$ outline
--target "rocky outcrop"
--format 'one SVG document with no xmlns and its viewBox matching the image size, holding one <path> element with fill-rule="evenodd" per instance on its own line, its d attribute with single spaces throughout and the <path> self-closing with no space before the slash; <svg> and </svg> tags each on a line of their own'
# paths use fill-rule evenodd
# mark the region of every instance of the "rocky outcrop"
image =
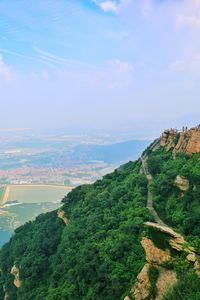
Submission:
<svg viewBox="0 0 200 300">
<path fill-rule="evenodd" d="M 161 299 L 165 292 L 169 288 L 177 282 L 176 274 L 174 271 L 165 269 L 162 264 L 170 261 L 171 257 L 170 253 L 168 249 L 163 250 L 155 246 L 152 240 L 146 237 L 142 239 L 141 243 L 146 253 L 146 258 L 147 262 L 137 277 L 136 282 L 131 292 L 135 300 L 141 300 L 145 299 L 150 296 L 151 280 L 149 277 L 149 271 L 151 267 L 157 268 L 158 273 L 158 277 L 156 282 L 157 294 L 155 299 L 157 300 Z"/>
<path fill-rule="evenodd" d="M 190 131 L 188 143 L 186 149 L 187 152 L 190 153 L 195 153 L 200 151 L 200 125 L 194 129 Z"/>
<path fill-rule="evenodd" d="M 191 154 L 196 153 L 200 151 L 200 125 L 197 126 L 188 130 L 187 127 L 182 129 L 182 131 L 174 130 L 176 129 L 165 130 L 162 135 L 160 139 L 160 146 L 165 147 L 168 152 L 171 149 L 173 149 L 173 154 L 177 153 L 178 152 L 185 152 Z"/>
<path fill-rule="evenodd" d="M 149 277 L 149 271 L 152 266 L 157 269 L 159 274 L 156 283 L 157 292 L 155 300 L 161 300 L 166 291 L 176 283 L 177 281 L 176 273 L 172 270 L 169 270 L 162 266 L 164 265 L 162 264 L 172 261 L 172 258 L 169 249 L 164 250 L 159 248 L 154 245 L 153 241 L 150 238 L 144 237 L 141 242 L 146 254 L 146 260 L 147 262 L 137 277 L 136 282 L 131 292 L 135 300 L 141 300 L 145 299 L 150 296 L 151 280 Z M 179 234 L 169 227 L 160 225 L 158 223 L 150 222 L 146 222 L 145 225 L 155 228 L 166 234 L 170 236 L 169 243 L 169 247 L 171 247 L 177 251 L 187 253 L 186 260 L 192 264 L 195 270 L 197 275 L 200 276 L 200 263 L 199 258 L 194 248 L 188 245 L 183 236 Z"/>
<path fill-rule="evenodd" d="M 192 253 L 196 251 L 195 250 L 193 247 L 188 246 L 185 240 L 182 235 L 181 235 L 177 233 L 171 228 L 166 226 L 162 226 L 156 223 L 152 222 L 145 222 L 144 224 L 147 226 L 152 227 L 158 229 L 162 232 L 172 237 L 169 241 L 169 245 L 174 249 L 178 251 L 184 251 L 188 253 Z"/>
<path fill-rule="evenodd" d="M 167 226 L 163 226 L 153 222 L 146 222 L 144 223 L 146 226 L 153 227 L 160 230 L 162 232 L 168 234 L 174 238 L 179 238 L 183 241 L 184 241 L 183 237 L 179 234 L 177 233 L 171 228 Z"/>
<path fill-rule="evenodd" d="M 145 225 L 148 226 L 153 227 L 160 230 L 160 231 L 169 235 L 172 237 L 169 241 L 169 245 L 174 249 L 179 252 L 183 252 L 189 254 L 186 256 L 187 262 L 188 260 L 191 264 L 192 263 L 197 275 L 200 276 L 200 262 L 199 255 L 197 255 L 197 252 L 195 248 L 188 245 L 183 236 L 177 233 L 172 229 L 166 226 L 162 226 L 156 223 L 150 222 L 145 222 Z"/>
<path fill-rule="evenodd" d="M 198 259 L 197 261 L 197 257 L 194 263 L 194 268 L 196 272 L 196 273 L 200 278 L 200 262 Z"/>
<path fill-rule="evenodd" d="M 62 219 L 66 226 L 67 225 L 69 224 L 69 220 L 65 215 L 65 214 L 64 210 L 59 209 L 57 212 L 58 217 Z"/>
<path fill-rule="evenodd" d="M 168 262 L 171 258 L 170 253 L 168 249 L 167 250 L 163 250 L 159 248 L 155 247 L 155 246 L 152 240 L 148 238 L 143 238 L 141 242 L 142 245 L 145 251 L 146 255 L 146 259 L 148 263 L 153 264 L 160 265 L 163 263 Z"/>
<path fill-rule="evenodd" d="M 186 256 L 188 257 L 186 257 L 189 262 L 195 263 L 196 259 L 196 255 L 193 253 L 191 253 Z"/>
<path fill-rule="evenodd" d="M 160 300 L 164 297 L 162 297 L 166 292 L 167 288 L 168 289 L 177 283 L 177 279 L 176 274 L 174 271 L 165 269 L 166 268 L 160 267 L 159 268 L 159 276 L 156 284 L 157 290 L 157 295 L 155 299 L 156 300 Z"/>
<path fill-rule="evenodd" d="M 167 148 L 167 151 L 171 150 L 170 149 L 175 147 L 175 142 L 177 134 L 177 131 L 173 129 L 169 129 L 171 130 L 165 130 L 162 135 L 160 143 L 160 145 Z"/>
<path fill-rule="evenodd" d="M 198 258 L 197 257 L 196 253 L 192 252 L 188 254 L 186 258 L 186 259 L 194 265 L 194 269 L 195 269 L 197 275 L 200 276 L 200 262 Z"/>
<path fill-rule="evenodd" d="M 137 277 L 136 283 L 132 291 L 132 293 L 135 299 L 136 300 L 146 299 L 149 295 L 149 290 L 151 285 L 149 277 L 149 271 L 150 265 L 148 262 L 143 268 Z"/>
<path fill-rule="evenodd" d="M 189 180 L 186 178 L 182 176 L 178 175 L 177 176 L 175 180 L 175 185 L 183 192 L 187 191 L 189 188 Z"/>
<path fill-rule="evenodd" d="M 150 295 L 150 291 L 151 283 L 149 277 L 149 270 L 151 266 L 150 264 L 146 264 L 142 270 L 139 274 L 137 278 L 137 280 L 133 290 L 133 296 L 135 300 L 142 300 L 147 299 Z M 157 271 L 158 269 L 159 275 L 156 283 L 157 293 L 156 298 L 151 300 L 161 300 L 163 296 L 169 288 L 173 286 L 177 281 L 176 273 L 172 270 L 168 270 L 160 266 L 157 266 Z M 130 300 L 130 298 L 126 299 L 126 298 L 123 300 Z"/>
<path fill-rule="evenodd" d="M 16 287 L 16 288 L 20 288 L 21 286 L 21 282 L 19 274 L 19 270 L 16 266 L 15 264 L 12 268 L 10 273 L 15 277 L 14 280 L 14 282 L 13 282 Z"/>
</svg>

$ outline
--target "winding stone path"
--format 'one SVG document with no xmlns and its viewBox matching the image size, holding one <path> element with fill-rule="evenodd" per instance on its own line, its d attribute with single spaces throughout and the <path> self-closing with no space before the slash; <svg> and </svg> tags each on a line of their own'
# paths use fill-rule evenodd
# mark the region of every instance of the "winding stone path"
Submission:
<svg viewBox="0 0 200 300">
<path fill-rule="evenodd" d="M 172 248 L 174 248 L 179 251 L 183 251 L 183 246 L 186 242 L 183 236 L 180 234 L 174 231 L 171 227 L 164 223 L 158 215 L 156 211 L 153 206 L 153 197 L 151 191 L 149 190 L 149 186 L 153 180 L 153 178 L 148 169 L 148 166 L 147 161 L 148 157 L 145 153 L 140 159 L 141 159 L 143 171 L 148 181 L 148 188 L 147 203 L 147 207 L 151 213 L 154 217 L 156 223 L 152 222 L 145 222 L 145 225 L 148 226 L 156 228 L 165 233 L 169 234 L 174 240 L 171 240 L 171 244 Z M 195 257 L 195 259 L 199 259 L 200 255 L 193 247 L 187 246 L 184 250 L 189 253 L 191 254 L 192 253 Z M 199 277 L 200 275 L 200 264 L 199 262 L 197 267 L 196 267 L 198 275 Z"/>
<path fill-rule="evenodd" d="M 147 207 L 154 217 L 156 222 L 161 226 L 165 226 L 168 227 L 160 218 L 157 213 L 153 206 L 153 197 L 151 192 L 149 188 L 149 186 L 152 182 L 153 181 L 153 177 L 152 176 L 148 170 L 147 160 L 147 156 L 145 155 L 141 157 L 141 159 L 143 171 L 148 181 L 148 190 L 147 203 Z"/>
</svg>

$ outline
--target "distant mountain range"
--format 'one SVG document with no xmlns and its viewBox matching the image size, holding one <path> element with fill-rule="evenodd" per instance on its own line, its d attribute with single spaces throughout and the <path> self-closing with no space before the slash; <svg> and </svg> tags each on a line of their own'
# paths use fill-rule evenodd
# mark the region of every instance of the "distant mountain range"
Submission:
<svg viewBox="0 0 200 300">
<path fill-rule="evenodd" d="M 114 164 L 118 163 L 118 164 L 122 163 L 126 161 L 133 160 L 137 159 L 148 145 L 149 145 L 150 141 L 148 140 L 132 140 L 130 141 L 126 141 L 113 144 L 97 145 L 83 144 L 76 146 L 73 150 L 72 156 L 70 157 L 74 160 L 76 160 L 79 162 L 83 162 L 94 160 L 101 160 L 109 164 Z"/>
</svg>

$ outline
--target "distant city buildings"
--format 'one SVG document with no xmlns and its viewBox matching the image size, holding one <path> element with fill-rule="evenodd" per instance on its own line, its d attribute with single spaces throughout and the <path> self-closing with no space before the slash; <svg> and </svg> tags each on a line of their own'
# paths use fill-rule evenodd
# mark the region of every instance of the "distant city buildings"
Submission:
<svg viewBox="0 0 200 300">
<path fill-rule="evenodd" d="M 1 185 L 8 184 L 42 184 L 40 183 L 53 184 L 74 185 L 87 184 L 93 182 L 97 179 L 101 177 L 103 169 L 107 167 L 107 163 L 95 161 L 94 164 L 77 166 L 69 168 L 51 168 L 42 166 L 42 167 L 38 166 L 28 167 L 26 166 L 18 168 L 8 169 L 9 170 L 0 169 Z"/>
</svg>

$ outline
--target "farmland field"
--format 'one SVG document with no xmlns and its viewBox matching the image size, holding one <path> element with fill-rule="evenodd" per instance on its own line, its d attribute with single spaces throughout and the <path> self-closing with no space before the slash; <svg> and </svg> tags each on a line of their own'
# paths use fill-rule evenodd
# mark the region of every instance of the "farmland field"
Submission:
<svg viewBox="0 0 200 300">
<path fill-rule="evenodd" d="M 71 187 L 64 186 L 48 185 L 10 185 L 6 187 L 10 189 L 10 190 L 8 195 L 6 201 L 4 199 L 4 203 L 8 201 L 11 201 L 16 200 L 21 203 L 38 203 L 49 202 L 51 203 L 60 202 L 65 195 L 71 190 Z"/>
<path fill-rule="evenodd" d="M 1 206 L 0 215 L 0 246 L 4 244 L 10 237 L 13 233 L 14 229 L 24 224 L 25 222 L 34 220 L 39 214 L 54 210 L 58 208 L 61 204 L 62 199 L 72 188 L 67 186 L 45 185 L 8 185 L 4 194 L 4 190 L 0 191 L 1 202 L 5 204 Z M 10 205 L 10 201 L 16 201 L 15 205 Z"/>
</svg>

